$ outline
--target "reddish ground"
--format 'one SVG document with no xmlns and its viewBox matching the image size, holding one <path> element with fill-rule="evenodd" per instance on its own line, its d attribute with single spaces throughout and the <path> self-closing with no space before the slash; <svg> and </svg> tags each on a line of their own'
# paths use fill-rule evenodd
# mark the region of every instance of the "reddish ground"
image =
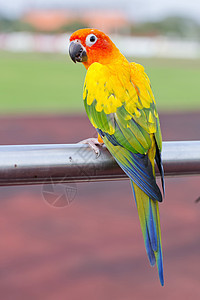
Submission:
<svg viewBox="0 0 200 300">
<path fill-rule="evenodd" d="M 62 208 L 51 207 L 42 197 L 42 186 L 4 187 L 0 188 L 0 299 L 10 300 L 35 299 L 106 300 L 153 299 L 200 299 L 200 203 L 194 203 L 200 195 L 200 177 L 184 178 L 166 178 L 166 199 L 160 206 L 164 255 L 165 279 L 165 285 L 162 289 L 159 283 L 156 268 L 151 268 L 147 260 L 135 205 L 133 199 L 131 189 L 128 181 L 97 183 L 86 183 L 77 185 L 77 195 L 71 204 Z M 2 144 L 55 143 L 72 143 L 93 135 L 94 131 L 86 117 L 78 116 L 54 117 L 0 118 L 0 139 Z M 189 140 L 200 139 L 200 113 L 183 115 L 161 115 L 161 123 L 164 140 Z"/>
</svg>

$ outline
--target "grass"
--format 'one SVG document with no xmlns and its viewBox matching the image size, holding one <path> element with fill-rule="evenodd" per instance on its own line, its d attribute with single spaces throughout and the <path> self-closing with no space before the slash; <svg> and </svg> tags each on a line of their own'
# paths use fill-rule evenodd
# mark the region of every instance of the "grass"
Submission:
<svg viewBox="0 0 200 300">
<path fill-rule="evenodd" d="M 81 64 L 73 64 L 67 56 L 55 54 L 17 53 L 12 53 L 0 52 L 0 93 L 1 97 L 0 108 L 0 114 L 4 114 L 45 113 L 49 114 L 56 113 L 65 113 L 80 112 L 84 110 L 82 99 L 82 88 L 86 71 Z M 200 60 L 185 60 L 163 59 L 135 59 L 135 61 L 144 65 L 146 71 L 150 78 L 159 111 L 168 110 L 195 110 L 200 109 L 200 90 L 199 86 L 200 72 Z"/>
<path fill-rule="evenodd" d="M 13 54 L 5 53 L 0 56 L 0 89 L 1 99 L 0 110 L 2 114 L 9 113 L 64 113 L 83 110 L 82 100 L 82 87 L 85 75 L 85 71 L 82 65 L 78 64 L 76 66 L 68 60 L 64 55 L 62 56 L 42 54 Z"/>
</svg>

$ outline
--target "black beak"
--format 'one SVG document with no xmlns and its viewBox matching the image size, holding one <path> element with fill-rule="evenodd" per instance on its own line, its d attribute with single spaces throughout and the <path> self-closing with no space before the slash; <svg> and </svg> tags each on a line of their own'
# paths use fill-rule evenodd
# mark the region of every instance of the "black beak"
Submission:
<svg viewBox="0 0 200 300">
<path fill-rule="evenodd" d="M 78 42 L 71 41 L 73 42 L 70 43 L 69 50 L 69 54 L 71 58 L 74 63 L 79 62 L 86 62 L 87 60 L 87 56 L 85 48 Z"/>
</svg>

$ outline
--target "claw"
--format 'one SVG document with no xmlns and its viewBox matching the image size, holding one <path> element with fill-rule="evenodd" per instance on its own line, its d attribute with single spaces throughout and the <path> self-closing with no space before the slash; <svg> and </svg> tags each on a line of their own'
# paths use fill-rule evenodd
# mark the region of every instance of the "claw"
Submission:
<svg viewBox="0 0 200 300">
<path fill-rule="evenodd" d="M 90 148 L 95 152 L 96 156 L 97 159 L 99 157 L 101 153 L 99 147 L 98 149 L 97 145 L 102 146 L 103 144 L 104 143 L 100 143 L 97 138 L 90 138 L 86 139 L 82 141 L 81 141 L 77 144 L 85 144 L 89 145 Z"/>
</svg>

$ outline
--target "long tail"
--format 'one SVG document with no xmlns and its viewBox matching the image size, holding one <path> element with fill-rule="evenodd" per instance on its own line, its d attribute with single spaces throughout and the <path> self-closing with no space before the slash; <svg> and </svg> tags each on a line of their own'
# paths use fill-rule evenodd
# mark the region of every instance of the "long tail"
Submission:
<svg viewBox="0 0 200 300">
<path fill-rule="evenodd" d="M 145 245 L 147 254 L 151 265 L 153 266 L 157 264 L 158 271 L 160 282 L 162 286 L 164 285 L 163 268 L 162 246 L 161 242 L 161 238 L 160 221 L 159 214 L 158 201 L 155 201 L 149 198 L 149 196 L 144 193 L 132 180 L 131 182 L 132 186 L 140 221 L 142 231 Z"/>
</svg>

